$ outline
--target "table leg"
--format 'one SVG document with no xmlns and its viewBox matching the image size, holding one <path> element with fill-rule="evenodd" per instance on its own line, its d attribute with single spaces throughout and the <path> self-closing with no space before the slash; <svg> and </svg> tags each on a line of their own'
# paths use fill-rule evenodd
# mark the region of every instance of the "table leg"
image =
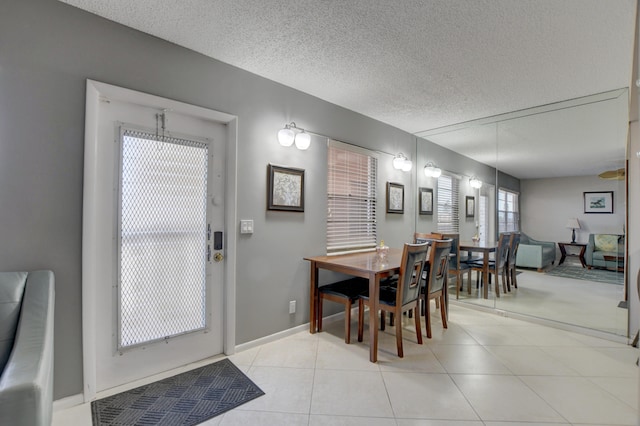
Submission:
<svg viewBox="0 0 640 426">
<path fill-rule="evenodd" d="M 370 362 L 377 362 L 378 331 L 378 327 L 377 320 L 378 316 L 379 286 L 380 277 L 376 274 L 371 273 L 369 277 L 369 311 L 370 353 Z M 396 318 L 396 321 L 401 321 L 401 318 Z"/>
<path fill-rule="evenodd" d="M 484 284 L 483 295 L 484 299 L 488 299 L 488 291 L 489 283 L 488 279 L 489 275 L 488 271 L 489 253 L 489 252 L 485 250 L 483 254 L 483 286 Z"/>
<path fill-rule="evenodd" d="M 559 265 L 561 265 L 565 260 L 567 256 L 566 250 L 563 244 L 559 244 L 559 248 L 561 253 L 561 258 L 558 264 Z M 581 260 L 582 262 L 582 257 Z M 584 263 L 583 264 L 584 266 Z"/>
<path fill-rule="evenodd" d="M 312 334 L 316 333 L 317 329 L 318 298 L 318 277 L 319 275 L 317 265 L 315 261 L 311 261 L 310 268 L 310 332 Z"/>
<path fill-rule="evenodd" d="M 586 268 L 586 261 L 584 255 L 586 251 L 586 246 L 581 246 L 581 249 L 579 255 L 579 259 L 581 263 L 583 268 Z"/>
</svg>

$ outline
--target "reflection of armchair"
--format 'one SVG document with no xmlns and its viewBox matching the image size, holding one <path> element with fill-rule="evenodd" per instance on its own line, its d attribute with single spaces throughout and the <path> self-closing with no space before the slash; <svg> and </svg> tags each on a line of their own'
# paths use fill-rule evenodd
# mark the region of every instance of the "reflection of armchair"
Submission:
<svg viewBox="0 0 640 426">
<path fill-rule="evenodd" d="M 522 232 L 516 259 L 516 267 L 522 267 L 535 268 L 540 271 L 549 265 L 555 263 L 556 252 L 555 243 L 553 242 L 540 241 L 532 239 Z"/>
<path fill-rule="evenodd" d="M 53 353 L 54 277 L 52 271 L 37 271 L 33 272 L 0 272 L 0 351 L 0 424 L 20 426 L 33 425 L 50 425 L 52 415 L 53 383 Z"/>
<path fill-rule="evenodd" d="M 591 267 L 612 268 L 617 269 L 624 266 L 624 256 L 625 236 L 614 234 L 589 234 L 589 238 L 585 253 L 585 262 L 590 270 Z"/>
</svg>

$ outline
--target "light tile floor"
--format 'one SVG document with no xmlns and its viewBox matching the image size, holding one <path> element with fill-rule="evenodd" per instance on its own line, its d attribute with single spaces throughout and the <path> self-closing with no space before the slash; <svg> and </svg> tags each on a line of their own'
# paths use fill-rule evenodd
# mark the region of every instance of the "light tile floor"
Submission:
<svg viewBox="0 0 640 426">
<path fill-rule="evenodd" d="M 442 329 L 437 310 L 433 316 L 434 336 L 422 345 L 417 345 L 412 320 L 405 319 L 404 343 L 405 358 L 396 357 L 393 326 L 380 333 L 379 362 L 375 364 L 368 362 L 368 340 L 358 344 L 354 335 L 351 345 L 344 344 L 342 321 L 327 324 L 323 332 L 312 335 L 305 331 L 233 355 L 229 358 L 265 391 L 266 395 L 202 424 L 207 425 L 246 425 L 441 426 L 634 425 L 638 424 L 638 368 L 635 364 L 639 351 L 626 345 L 466 308 L 458 304 L 451 304 L 449 330 Z M 89 403 L 54 413 L 54 426 L 91 425 Z"/>
</svg>

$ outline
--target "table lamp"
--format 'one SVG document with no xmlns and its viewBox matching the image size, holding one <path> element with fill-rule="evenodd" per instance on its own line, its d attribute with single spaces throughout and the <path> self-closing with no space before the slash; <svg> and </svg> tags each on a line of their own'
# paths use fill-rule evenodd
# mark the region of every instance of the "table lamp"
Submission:
<svg viewBox="0 0 640 426">
<path fill-rule="evenodd" d="M 577 218 L 570 218 L 566 224 L 566 228 L 568 228 L 572 229 L 572 238 L 571 243 L 575 243 L 576 241 L 576 236 L 575 231 L 576 229 L 580 229 L 580 225 Z"/>
</svg>

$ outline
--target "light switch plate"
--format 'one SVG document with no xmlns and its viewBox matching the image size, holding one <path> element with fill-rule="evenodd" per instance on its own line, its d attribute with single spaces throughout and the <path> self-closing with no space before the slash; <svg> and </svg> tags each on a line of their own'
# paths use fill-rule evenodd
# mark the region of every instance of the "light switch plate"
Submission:
<svg viewBox="0 0 640 426">
<path fill-rule="evenodd" d="M 254 224 L 253 220 L 240 220 L 240 233 L 243 234 L 252 234 L 253 232 L 253 228 Z"/>
</svg>

